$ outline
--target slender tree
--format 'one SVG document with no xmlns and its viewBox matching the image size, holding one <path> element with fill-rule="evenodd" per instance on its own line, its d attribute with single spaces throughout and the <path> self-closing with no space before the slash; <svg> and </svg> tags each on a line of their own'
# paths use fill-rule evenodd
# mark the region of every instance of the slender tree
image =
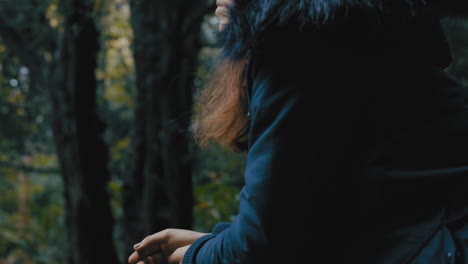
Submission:
<svg viewBox="0 0 468 264">
<path fill-rule="evenodd" d="M 60 4 L 64 16 L 63 35 L 59 42 L 57 57 L 58 62 L 54 70 L 54 83 L 52 87 L 51 96 L 54 110 L 53 115 L 55 138 L 57 150 L 65 186 L 66 210 L 66 225 L 68 229 L 69 263 L 119 263 L 113 244 L 113 218 L 106 189 L 110 175 L 107 168 L 108 162 L 108 149 L 101 137 L 105 127 L 97 114 L 96 91 L 97 83 L 95 74 L 99 49 L 99 33 L 93 16 L 94 0 L 62 0 Z"/>
<path fill-rule="evenodd" d="M 144 236 L 169 227 L 191 228 L 193 223 L 192 209 L 193 203 L 192 178 L 193 162 L 193 152 L 187 130 L 190 123 L 194 80 L 200 43 L 200 31 L 203 18 L 208 11 L 214 10 L 214 1 L 172 0 L 130 0 L 132 14 L 131 20 L 134 31 L 133 47 L 136 69 L 137 99 L 135 113 L 135 123 L 131 143 L 131 151 L 129 169 L 124 185 L 124 226 L 127 236 L 125 246 L 130 253 L 132 243 L 139 241 Z"/>
<path fill-rule="evenodd" d="M 113 243 L 113 221 L 107 191 L 107 183 L 109 179 L 108 164 L 108 150 L 102 139 L 104 125 L 99 119 L 96 107 L 96 80 L 95 75 L 97 54 L 99 49 L 99 34 L 93 16 L 94 0 L 62 0 L 58 2 L 63 23 L 56 28 L 51 26 L 47 17 L 50 1 L 34 0 L 25 0 L 19 1 L 4 0 L 0 9 L 0 31 L 3 43 L 30 69 L 32 88 L 48 91 L 52 109 L 51 115 L 57 154 L 65 188 L 65 212 L 67 251 L 67 264 L 88 263 L 118 263 Z"/>
</svg>

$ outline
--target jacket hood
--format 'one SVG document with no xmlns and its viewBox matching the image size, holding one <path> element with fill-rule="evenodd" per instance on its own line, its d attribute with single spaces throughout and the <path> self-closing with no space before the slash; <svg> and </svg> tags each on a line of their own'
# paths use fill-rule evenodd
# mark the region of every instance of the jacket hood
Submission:
<svg viewBox="0 0 468 264">
<path fill-rule="evenodd" d="M 429 10 L 431 6 L 427 0 L 391 0 L 387 1 L 381 0 L 292 0 L 234 0 L 233 5 L 229 7 L 230 22 L 220 34 L 220 38 L 222 42 L 222 56 L 235 60 L 244 58 L 249 50 L 261 42 L 265 32 L 275 28 L 292 24 L 299 30 L 306 27 L 318 31 L 337 23 L 344 22 L 350 18 L 360 17 L 366 20 L 364 24 L 374 28 L 379 25 L 391 23 L 400 23 L 404 24 L 407 20 L 420 14 L 431 13 Z M 450 3 L 463 0 L 443 0 Z M 430 15 L 436 17 L 435 13 Z"/>
</svg>

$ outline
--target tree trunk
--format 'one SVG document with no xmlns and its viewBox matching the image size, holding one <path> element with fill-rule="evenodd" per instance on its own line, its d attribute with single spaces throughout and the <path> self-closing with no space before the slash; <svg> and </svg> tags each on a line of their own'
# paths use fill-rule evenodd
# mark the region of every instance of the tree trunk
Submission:
<svg viewBox="0 0 468 264">
<path fill-rule="evenodd" d="M 60 41 L 57 62 L 54 72 L 54 84 L 51 88 L 51 95 L 53 106 L 52 116 L 55 141 L 65 187 L 65 203 L 68 250 L 68 264 L 118 263 L 117 257 L 113 243 L 113 220 L 107 191 L 107 184 L 110 177 L 108 170 L 108 150 L 102 138 L 104 124 L 99 120 L 97 112 L 96 93 L 97 84 L 95 74 L 99 44 L 98 40 L 99 35 L 93 17 L 93 0 L 62 0 L 60 4 L 64 15 L 63 35 Z"/>
<path fill-rule="evenodd" d="M 191 119 L 192 91 L 200 45 L 199 35 L 203 16 L 207 9 L 206 1 L 180 0 L 131 0 L 132 15 L 131 20 L 134 31 L 133 47 L 136 67 L 136 82 L 138 94 L 135 115 L 135 128 L 132 138 L 132 158 L 124 185 L 124 225 L 127 237 L 125 247 L 131 252 L 131 245 L 139 241 L 145 236 L 166 228 L 191 228 L 193 223 L 192 207 L 193 203 L 192 176 L 193 164 L 193 153 L 188 132 L 188 127 Z"/>
</svg>

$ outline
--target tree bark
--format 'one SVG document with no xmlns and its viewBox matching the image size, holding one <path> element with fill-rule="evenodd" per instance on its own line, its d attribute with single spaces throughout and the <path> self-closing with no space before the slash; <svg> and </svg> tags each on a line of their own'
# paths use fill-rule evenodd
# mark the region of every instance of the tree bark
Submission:
<svg viewBox="0 0 468 264">
<path fill-rule="evenodd" d="M 99 34 L 93 18 L 94 0 L 60 0 L 61 14 L 64 18 L 63 33 L 51 28 L 46 17 L 48 1 L 30 0 L 19 5 L 13 1 L 3 1 L 0 10 L 0 29 L 2 41 L 20 60 L 27 67 L 31 70 L 31 82 L 35 89 L 46 92 L 48 89 L 52 108 L 51 115 L 56 149 L 65 188 L 65 219 L 66 223 L 67 263 L 71 264 L 86 263 L 118 263 L 113 243 L 113 222 L 107 189 L 107 184 L 110 177 L 108 170 L 108 149 L 102 138 L 104 127 L 98 116 L 96 102 L 96 92 L 97 84 L 95 76 L 97 54 L 99 50 Z M 27 28 L 20 24 L 10 23 L 17 17 L 26 18 L 31 23 Z"/>
<path fill-rule="evenodd" d="M 65 195 L 68 260 L 68 264 L 119 263 L 113 244 L 113 219 L 107 191 L 107 186 L 110 175 L 107 168 L 108 164 L 108 149 L 102 138 L 104 126 L 97 113 L 96 92 L 97 84 L 95 73 L 99 48 L 99 33 L 93 18 L 93 0 L 63 0 L 60 2 L 64 17 L 63 35 L 59 43 L 59 50 L 56 64 L 53 71 L 55 84 L 51 87 L 51 95 L 53 106 L 53 128 L 57 152 L 65 187 Z"/>
<path fill-rule="evenodd" d="M 193 163 L 193 150 L 188 130 L 191 118 L 192 96 L 192 89 L 196 74 L 197 58 L 200 47 L 200 36 L 201 23 L 208 6 L 206 1 L 180 0 L 171 1 L 157 0 L 130 0 L 132 15 L 131 20 L 134 31 L 133 47 L 136 69 L 136 83 L 138 94 L 135 115 L 135 129 L 132 136 L 131 157 L 128 173 L 124 183 L 124 227 L 126 236 L 125 247 L 131 252 L 131 245 L 139 241 L 145 236 L 166 228 L 192 228 L 193 220 L 192 210 L 193 202 L 192 177 Z"/>
</svg>

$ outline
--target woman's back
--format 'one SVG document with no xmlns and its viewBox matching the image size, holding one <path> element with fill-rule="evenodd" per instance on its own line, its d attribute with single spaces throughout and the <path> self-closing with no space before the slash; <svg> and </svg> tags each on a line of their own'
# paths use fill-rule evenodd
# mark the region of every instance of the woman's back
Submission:
<svg viewBox="0 0 468 264">
<path fill-rule="evenodd" d="M 284 226 L 284 233 L 278 232 L 268 241 L 277 241 L 283 235 L 304 246 L 302 253 L 295 253 L 298 259 L 305 259 L 311 253 L 322 255 L 332 263 L 367 259 L 369 263 L 404 263 L 414 256 L 442 226 L 459 221 L 468 213 L 468 205 L 460 202 L 468 187 L 468 114 L 465 102 L 466 89 L 443 70 L 450 64 L 450 51 L 437 20 L 419 18 L 397 31 L 370 32 L 358 31 L 361 37 L 368 33 L 367 38 L 353 39 L 353 32 L 339 33 L 340 27 L 328 32 L 304 28 L 300 33 L 286 26 L 266 31 L 261 44 L 253 51 L 249 66 L 248 83 L 252 121 L 250 160 L 264 160 L 265 164 L 255 166 L 269 170 L 251 172 L 257 180 L 263 172 L 266 178 L 276 179 L 271 188 L 277 192 L 271 206 L 275 206 L 274 214 L 267 216 Z M 271 145 L 266 151 L 260 138 L 266 136 Z M 289 226 L 297 232 L 293 239 Z M 272 224 L 271 230 L 278 230 L 276 224 Z M 277 250 L 285 246 L 279 244 Z"/>
</svg>

